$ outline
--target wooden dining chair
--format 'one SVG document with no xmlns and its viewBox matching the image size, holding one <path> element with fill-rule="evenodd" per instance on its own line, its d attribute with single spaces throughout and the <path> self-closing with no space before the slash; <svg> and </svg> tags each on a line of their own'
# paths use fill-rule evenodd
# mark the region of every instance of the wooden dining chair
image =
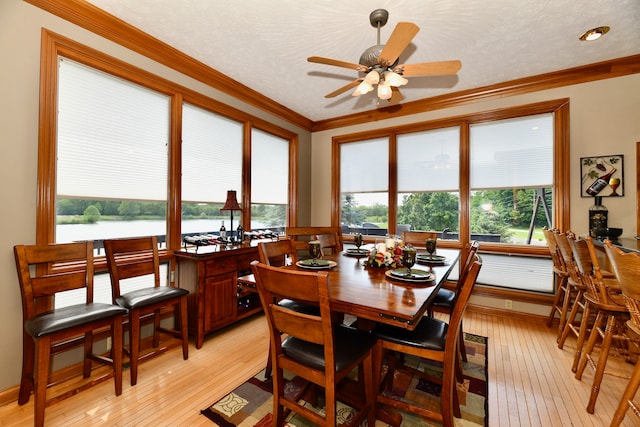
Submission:
<svg viewBox="0 0 640 427">
<path fill-rule="evenodd" d="M 374 359 L 377 384 L 383 383 L 377 398 L 377 402 L 441 422 L 444 427 L 450 427 L 454 425 L 454 416 L 460 418 L 461 416 L 455 383 L 455 372 L 458 361 L 458 348 L 460 329 L 460 325 L 482 264 L 477 254 L 473 254 L 470 267 L 465 279 L 448 323 L 432 317 L 424 316 L 413 331 L 384 324 L 378 324 L 373 331 L 378 336 L 378 341 L 374 350 Z M 382 364 L 385 351 L 390 351 L 406 355 L 411 355 L 442 363 L 443 369 L 441 381 L 441 409 L 439 413 L 431 408 L 427 408 L 417 402 L 411 402 L 403 398 L 393 396 L 391 388 L 391 381 L 381 381 L 379 376 L 382 371 Z M 416 375 L 425 376 L 425 373 L 411 369 Z M 387 372 L 393 374 L 393 363 Z"/>
<path fill-rule="evenodd" d="M 438 312 L 448 314 L 450 318 L 465 281 L 466 276 L 468 273 L 474 260 L 479 248 L 479 241 L 473 241 L 470 245 L 467 255 L 464 262 L 460 268 L 460 273 L 454 289 L 449 289 L 441 287 L 436 294 L 433 301 L 428 308 L 428 314 L 432 317 L 434 312 Z M 459 353 L 462 361 L 467 362 L 466 348 L 464 344 L 463 325 L 462 319 L 460 322 L 459 345 Z"/>
<path fill-rule="evenodd" d="M 363 379 L 361 386 L 364 401 L 357 405 L 358 414 L 348 424 L 358 426 L 365 418 L 370 426 L 375 425 L 375 396 L 372 351 L 377 339 L 374 334 L 333 322 L 328 272 L 306 272 L 273 267 L 254 260 L 252 267 L 263 307 L 268 321 L 270 332 L 271 354 L 274 369 L 273 378 L 274 427 L 285 425 L 285 411 L 294 411 L 318 425 L 337 426 L 337 416 L 338 384 L 357 367 Z M 283 374 L 285 370 L 323 388 L 325 395 L 325 415 L 311 410 L 302 403 L 286 394 Z M 301 303 L 319 305 L 320 315 L 308 314 L 293 310 L 275 303 L 283 299 L 295 300 Z M 355 405 L 359 400 L 352 395 L 349 403 Z"/>
<path fill-rule="evenodd" d="M 289 239 L 265 242 L 259 242 L 258 247 L 259 259 L 261 263 L 271 266 L 280 267 L 287 265 L 294 265 L 297 261 L 297 251 L 293 240 Z M 320 315 L 319 306 L 300 302 L 295 300 L 285 298 L 276 302 L 280 305 L 296 311 L 317 316 Z M 269 378 L 272 372 L 272 366 L 271 351 L 269 351 L 265 373 L 265 377 Z"/>
<path fill-rule="evenodd" d="M 45 408 L 48 402 L 46 397 L 51 355 L 62 350 L 67 350 L 74 341 L 84 342 L 83 378 L 90 378 L 93 360 L 111 366 L 113 373 L 94 380 L 93 385 L 113 376 L 116 396 L 122 394 L 122 318 L 126 313 L 125 309 L 116 305 L 94 302 L 93 242 L 43 245 L 18 245 L 13 248 L 21 292 L 23 313 L 23 348 L 22 371 L 18 399 L 18 405 L 27 404 L 32 391 L 34 395 L 34 426 L 44 425 Z M 109 328 L 112 345 L 112 357 L 93 354 L 93 335 L 98 329 Z M 56 295 L 69 290 L 84 290 L 84 302 L 61 308 L 52 308 Z M 65 397 L 73 395 L 79 390 L 73 390 L 66 393 Z"/>
<path fill-rule="evenodd" d="M 432 231 L 406 231 L 406 230 L 402 232 L 402 239 L 405 244 L 411 244 L 417 248 L 424 249 L 426 243 L 426 239 L 431 238 L 438 238 L 438 232 Z"/>
<path fill-rule="evenodd" d="M 137 383 L 138 365 L 140 361 L 165 352 L 169 347 L 164 348 L 160 347 L 160 331 L 181 339 L 183 359 L 188 360 L 187 297 L 190 291 L 169 285 L 165 286 L 160 286 L 160 275 L 158 247 L 156 236 L 119 239 L 110 239 L 104 241 L 108 269 L 110 273 L 113 302 L 128 310 L 129 335 L 130 379 L 132 387 Z M 140 356 L 141 320 L 148 316 L 153 316 L 153 339 L 152 344 L 155 351 L 146 355 Z M 174 307 L 174 321 L 177 326 L 172 329 L 161 327 L 161 310 L 166 307 Z M 151 285 L 133 290 L 125 291 L 124 279 L 139 278 L 149 279 Z"/>
<path fill-rule="evenodd" d="M 284 234 L 290 239 L 294 241 L 299 256 L 308 257 L 308 243 L 312 240 L 320 240 L 322 246 L 323 254 L 325 250 L 330 249 L 332 254 L 343 251 L 342 234 L 342 227 L 287 227 Z"/>
<path fill-rule="evenodd" d="M 576 372 L 575 378 L 580 380 L 587 365 L 593 368 L 594 373 L 589 400 L 587 406 L 587 412 L 594 413 L 596 402 L 600 391 L 602 380 L 606 373 L 616 377 L 625 377 L 623 372 L 611 370 L 607 370 L 607 360 L 613 354 L 611 350 L 612 346 L 617 343 L 615 354 L 623 355 L 628 361 L 630 355 L 629 348 L 631 342 L 640 343 L 637 338 L 627 333 L 626 324 L 630 317 L 629 311 L 626 305 L 619 299 L 612 297 L 617 290 L 612 290 L 607 287 L 598 268 L 593 275 L 587 277 L 589 289 L 585 296 L 588 308 L 592 307 L 597 313 L 595 320 L 583 349 Z M 593 354 L 597 341 L 601 341 L 599 353 Z M 590 249 L 596 253 L 592 242 Z M 591 242 L 591 237 L 586 241 Z"/>
<path fill-rule="evenodd" d="M 630 314 L 630 319 L 626 322 L 631 334 L 640 338 L 640 254 L 632 252 L 626 253 L 607 240 L 605 243 L 605 251 L 612 266 L 613 271 L 619 283 L 625 302 Z M 613 416 L 610 426 L 615 427 L 619 426 L 624 419 L 629 408 L 632 408 L 634 413 L 640 418 L 640 403 L 634 402 L 637 391 L 640 386 L 640 362 L 636 362 L 633 372 L 620 400 L 619 404 Z"/>
<path fill-rule="evenodd" d="M 557 338 L 561 336 L 567 314 L 564 304 L 565 296 L 570 292 L 567 282 L 569 275 L 565 264 L 556 242 L 554 231 L 545 226 L 543 229 L 543 234 L 551 256 L 556 288 L 556 292 L 547 321 L 547 326 L 551 327 L 554 319 L 557 315 L 559 319 Z"/>
</svg>

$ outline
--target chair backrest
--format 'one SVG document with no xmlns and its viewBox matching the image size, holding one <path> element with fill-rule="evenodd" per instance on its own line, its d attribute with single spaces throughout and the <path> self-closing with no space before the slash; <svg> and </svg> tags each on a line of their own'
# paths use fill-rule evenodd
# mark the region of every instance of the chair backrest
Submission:
<svg viewBox="0 0 640 427">
<path fill-rule="evenodd" d="M 554 231 L 554 235 L 556 239 L 556 242 L 567 272 L 569 275 L 568 279 L 573 286 L 583 286 L 580 276 L 579 270 L 576 264 L 568 237 L 573 236 L 572 232 L 568 231 L 565 233 L 561 233 L 557 231 Z"/>
<path fill-rule="evenodd" d="M 23 316 L 25 321 L 43 312 L 50 311 L 53 307 L 53 299 L 57 293 L 70 290 L 86 288 L 85 303 L 93 303 L 93 279 L 94 275 L 93 258 L 93 241 L 72 243 L 44 245 L 15 245 L 14 250 L 16 266 L 21 290 L 23 309 Z M 32 269 L 36 274 L 32 276 Z"/>
<path fill-rule="evenodd" d="M 479 247 L 479 241 L 473 241 L 470 245 L 467 255 L 464 261 L 460 267 L 460 272 L 456 286 L 455 290 L 456 296 L 456 300 L 465 281 L 471 267 L 474 261 L 476 260 Z"/>
<path fill-rule="evenodd" d="M 470 265 L 465 276 L 464 281 L 460 290 L 457 294 L 454 308 L 450 316 L 449 326 L 447 334 L 447 339 L 445 345 L 445 351 L 449 354 L 455 354 L 456 348 L 458 341 L 458 335 L 460 332 L 460 326 L 469 300 L 477 279 L 479 273 L 482 266 L 482 260 L 475 251 L 471 256 Z M 450 336 L 450 334 L 455 334 L 455 336 Z"/>
<path fill-rule="evenodd" d="M 299 254 L 308 253 L 308 242 L 312 240 L 320 240 L 324 252 L 324 248 L 330 249 L 334 252 L 340 252 L 343 250 L 342 237 L 342 227 L 288 227 L 285 232 L 286 236 L 290 239 L 294 241 L 297 250 Z"/>
<path fill-rule="evenodd" d="M 598 266 L 597 275 L 592 260 L 592 256 L 589 249 L 595 250 L 591 240 L 581 239 L 577 239 L 575 236 L 571 235 L 566 238 L 572 250 L 575 267 L 583 284 L 587 289 L 589 294 L 597 301 L 603 304 L 610 304 L 609 294 L 603 280 Z M 591 248 L 588 246 L 591 242 Z"/>
<path fill-rule="evenodd" d="M 256 281 L 256 285 L 269 324 L 272 353 L 277 357 L 282 354 L 282 347 L 283 333 L 304 341 L 324 346 L 325 364 L 328 372 L 335 371 L 333 333 L 333 324 L 331 316 L 329 282 L 327 271 L 315 272 L 306 272 L 270 266 L 253 260 L 252 267 Z M 283 299 L 287 299 L 306 304 L 318 305 L 320 309 L 319 315 L 304 313 L 274 303 Z M 326 374 L 331 379 L 333 374 Z"/>
<path fill-rule="evenodd" d="M 619 248 L 613 245 L 610 240 L 606 240 L 604 244 L 606 253 L 611 264 L 623 294 L 625 298 L 625 302 L 631 314 L 631 319 L 636 325 L 640 327 L 640 254 L 632 252 L 625 253 Z"/>
<path fill-rule="evenodd" d="M 121 285 L 121 280 L 148 275 L 153 275 L 153 287 L 160 287 L 159 257 L 156 235 L 147 237 L 140 237 L 120 239 L 114 239 L 104 240 L 104 246 L 106 255 L 107 265 L 110 274 L 113 302 L 122 295 Z"/>
<path fill-rule="evenodd" d="M 259 259 L 261 263 L 272 266 L 281 267 L 290 264 L 295 264 L 298 260 L 296 248 L 294 242 L 290 239 L 283 239 L 276 241 L 267 241 L 258 243 Z M 291 260 L 288 263 L 287 259 Z"/>
<path fill-rule="evenodd" d="M 437 238 L 439 232 L 431 231 L 402 231 L 402 239 L 405 244 L 410 244 L 417 247 L 422 249 L 425 248 L 427 238 Z"/>
<path fill-rule="evenodd" d="M 543 229 L 543 234 L 545 238 L 552 260 L 555 269 L 557 273 L 561 274 L 566 272 L 566 267 L 563 259 L 559 251 L 554 231 L 545 226 Z"/>
</svg>

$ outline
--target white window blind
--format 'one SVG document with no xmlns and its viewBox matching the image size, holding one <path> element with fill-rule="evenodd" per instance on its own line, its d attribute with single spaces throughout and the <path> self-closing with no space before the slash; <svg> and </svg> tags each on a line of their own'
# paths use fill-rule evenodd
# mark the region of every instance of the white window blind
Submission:
<svg viewBox="0 0 640 427">
<path fill-rule="evenodd" d="M 169 139 L 170 97 L 67 59 L 61 58 L 59 62 L 56 190 L 58 198 L 69 198 L 73 197 L 103 199 L 163 201 L 167 198 L 168 148 Z"/>
<path fill-rule="evenodd" d="M 243 129 L 243 124 L 229 119 L 198 107 L 185 103 L 183 107 L 182 124 L 182 201 L 203 203 L 210 202 L 225 203 L 228 190 L 236 190 L 239 201 L 241 196 Z"/>
<path fill-rule="evenodd" d="M 251 198 L 253 204 L 277 204 L 286 205 L 288 201 L 289 163 L 289 141 L 257 129 L 252 129 L 251 168 Z"/>
<path fill-rule="evenodd" d="M 525 188 L 530 187 L 551 187 L 553 182 L 553 162 L 554 128 L 553 117 L 551 113 L 476 124 L 472 124 L 470 128 L 471 168 L 471 189 Z"/>
<path fill-rule="evenodd" d="M 459 127 L 454 127 L 399 135 L 397 139 L 398 192 L 443 191 L 459 191 L 459 150 L 460 132 Z"/>
<path fill-rule="evenodd" d="M 340 179 L 341 193 L 364 193 L 371 192 L 388 191 L 388 183 L 389 145 L 387 138 L 375 139 L 357 142 L 340 144 Z"/>
</svg>

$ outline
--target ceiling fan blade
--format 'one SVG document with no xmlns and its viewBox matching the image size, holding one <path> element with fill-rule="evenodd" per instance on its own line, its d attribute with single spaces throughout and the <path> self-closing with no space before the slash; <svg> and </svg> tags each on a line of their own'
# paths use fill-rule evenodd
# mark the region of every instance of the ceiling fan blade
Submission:
<svg viewBox="0 0 640 427">
<path fill-rule="evenodd" d="M 325 94 L 325 98 L 331 98 L 336 96 L 348 90 L 357 86 L 361 83 L 362 79 L 357 79 L 340 88 L 326 95 Z"/>
<path fill-rule="evenodd" d="M 336 66 L 351 69 L 353 70 L 366 72 L 368 69 L 366 66 L 358 64 L 345 61 L 338 60 L 316 56 L 312 56 L 307 58 L 308 62 L 318 63 L 328 65 Z"/>
<path fill-rule="evenodd" d="M 455 74 L 461 69 L 461 61 L 457 60 L 452 60 L 450 61 L 433 62 L 413 64 L 401 64 L 394 69 L 395 72 L 405 77 L 410 76 L 420 76 L 443 75 L 450 75 Z"/>
<path fill-rule="evenodd" d="M 398 87 L 393 87 L 392 85 L 392 95 L 390 99 L 389 100 L 390 103 L 397 103 L 403 100 L 404 98 Z"/>
<path fill-rule="evenodd" d="M 419 28 L 416 24 L 407 22 L 398 23 L 378 58 L 378 64 L 385 66 L 390 66 L 394 63 L 409 44 L 414 37 L 419 32 Z"/>
</svg>

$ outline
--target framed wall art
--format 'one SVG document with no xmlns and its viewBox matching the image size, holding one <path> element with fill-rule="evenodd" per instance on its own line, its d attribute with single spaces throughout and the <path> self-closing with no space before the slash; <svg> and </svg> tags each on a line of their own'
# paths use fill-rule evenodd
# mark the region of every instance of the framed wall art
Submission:
<svg viewBox="0 0 640 427">
<path fill-rule="evenodd" d="M 583 157 L 580 159 L 581 181 L 581 197 L 593 197 L 597 196 L 608 197 L 619 197 L 624 195 L 624 180 L 623 155 L 607 155 L 603 156 Z"/>
</svg>

